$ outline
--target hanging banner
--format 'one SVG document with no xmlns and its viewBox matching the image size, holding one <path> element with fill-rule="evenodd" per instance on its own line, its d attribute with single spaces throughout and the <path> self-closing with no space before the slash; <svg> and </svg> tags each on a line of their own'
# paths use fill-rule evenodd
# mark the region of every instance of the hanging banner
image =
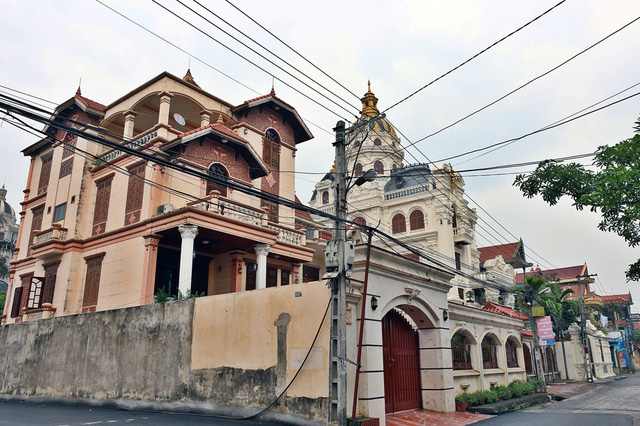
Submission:
<svg viewBox="0 0 640 426">
<path fill-rule="evenodd" d="M 554 335 L 552 322 L 550 316 L 544 316 L 536 319 L 538 331 L 538 337 L 540 342 L 540 346 L 555 346 L 555 335 Z"/>
</svg>

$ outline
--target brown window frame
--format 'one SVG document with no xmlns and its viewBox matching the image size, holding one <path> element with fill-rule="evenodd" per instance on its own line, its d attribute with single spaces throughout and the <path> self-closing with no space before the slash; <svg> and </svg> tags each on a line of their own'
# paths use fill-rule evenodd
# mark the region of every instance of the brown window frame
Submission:
<svg viewBox="0 0 640 426">
<path fill-rule="evenodd" d="M 292 270 L 284 268 L 280 268 L 280 280 L 281 286 L 285 286 L 290 284 L 290 278 L 292 274 Z"/>
<path fill-rule="evenodd" d="M 384 173 L 384 164 L 380 161 L 375 161 L 374 164 L 374 169 L 378 175 L 383 175 Z"/>
<path fill-rule="evenodd" d="M 208 175 L 227 181 L 229 180 L 229 172 L 226 167 L 219 163 L 214 163 L 209 167 L 208 171 Z M 228 186 L 220 183 L 214 182 L 207 180 L 206 183 L 206 194 L 209 195 L 211 191 L 216 190 L 220 192 L 220 196 L 227 197 L 228 191 Z"/>
<path fill-rule="evenodd" d="M 453 370 L 470 370 L 474 367 L 472 365 L 471 348 L 471 343 L 466 335 L 460 332 L 454 334 L 451 340 L 452 360 Z"/>
<path fill-rule="evenodd" d="M 323 191 L 321 196 L 322 198 L 322 204 L 325 205 L 329 204 L 329 192 L 327 191 Z"/>
<path fill-rule="evenodd" d="M 410 230 L 414 231 L 415 230 L 423 229 L 425 228 L 424 219 L 424 213 L 420 210 L 414 210 L 414 211 L 410 213 L 409 218 L 410 226 Z"/>
<path fill-rule="evenodd" d="M 95 182 L 96 188 L 96 200 L 94 208 L 94 212 L 92 230 L 92 235 L 97 235 L 105 232 L 108 218 L 111 191 L 114 173 Z M 100 197 L 102 193 L 107 193 L 101 199 Z M 102 228 L 103 224 L 105 228 Z"/>
<path fill-rule="evenodd" d="M 129 175 L 125 208 L 124 226 L 140 221 L 140 216 L 144 195 L 144 182 L 146 167 L 146 162 L 141 162 L 127 168 Z"/>
<path fill-rule="evenodd" d="M 406 232 L 406 219 L 404 215 L 405 214 L 399 213 L 395 215 L 394 215 L 392 219 L 392 232 L 393 234 L 404 233 Z"/>
<path fill-rule="evenodd" d="M 40 195 L 46 193 L 50 179 L 51 169 L 52 168 L 53 152 L 51 152 L 42 156 L 41 157 L 41 165 L 39 181 L 37 195 Z"/>
<path fill-rule="evenodd" d="M 355 172 L 354 170 L 355 177 L 359 177 L 363 175 L 363 166 L 361 163 L 357 163 L 355 167 Z"/>
<path fill-rule="evenodd" d="M 519 364 L 517 350 L 518 347 L 513 338 L 509 338 L 506 343 L 505 346 L 507 365 L 508 368 L 515 368 L 519 367 Z"/>
<path fill-rule="evenodd" d="M 74 158 L 69 158 L 71 159 L 66 160 L 61 163 L 59 178 L 62 178 L 71 174 L 72 173 L 73 165 Z"/>
<path fill-rule="evenodd" d="M 56 261 L 43 265 L 45 272 L 44 281 L 42 285 L 43 287 L 41 295 L 41 304 L 48 303 L 52 303 L 57 279 L 57 273 L 60 261 Z"/>
<path fill-rule="evenodd" d="M 498 362 L 497 349 L 498 346 L 494 338 L 487 336 L 485 336 L 481 344 L 482 360 L 484 369 L 492 369 L 499 368 Z"/>
<path fill-rule="evenodd" d="M 105 252 L 100 253 L 85 257 L 84 258 L 86 266 L 86 270 L 83 295 L 82 306 L 83 309 L 97 306 L 99 295 L 102 263 L 106 254 Z M 97 279 L 90 275 L 97 270 Z"/>
<path fill-rule="evenodd" d="M 10 317 L 13 318 L 21 317 L 23 315 L 20 311 L 22 298 L 22 294 L 24 290 L 23 286 L 19 286 L 14 289 L 14 295 L 12 303 L 12 309 L 11 307 Z"/>
<path fill-rule="evenodd" d="M 41 231 L 42 223 L 44 215 L 45 203 L 35 207 L 31 209 L 32 216 L 31 221 L 31 230 L 29 234 L 28 249 L 30 249 L 33 244 L 34 238 L 37 233 Z"/>
</svg>

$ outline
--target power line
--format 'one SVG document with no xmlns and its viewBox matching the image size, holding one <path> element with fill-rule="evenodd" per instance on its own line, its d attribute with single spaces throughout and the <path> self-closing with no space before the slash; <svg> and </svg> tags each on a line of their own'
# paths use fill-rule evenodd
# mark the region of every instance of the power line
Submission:
<svg viewBox="0 0 640 426">
<path fill-rule="evenodd" d="M 554 125 L 550 125 L 523 135 L 519 137 L 513 138 L 469 151 L 442 159 L 437 161 L 446 161 L 468 155 L 472 153 L 480 152 L 494 147 L 508 144 L 525 138 L 566 124 L 612 106 L 640 95 L 640 91 L 636 93 L 608 104 L 596 109 L 563 121 Z"/>
<path fill-rule="evenodd" d="M 639 20 L 640 20 L 640 16 L 600 40 L 581 51 L 554 67 L 530 80 L 522 85 L 484 106 L 431 134 L 417 140 L 407 147 L 412 146 L 444 131 L 486 109 L 504 99 L 545 76 L 558 69 L 564 65 L 595 47 L 622 30 Z"/>
<path fill-rule="evenodd" d="M 214 67 L 210 64 L 192 53 L 182 48 L 151 30 L 142 25 L 118 11 L 98 0 L 95 1 L 123 18 L 159 39 L 206 66 L 254 93 L 260 95 L 260 92 L 250 87 L 222 71 Z M 332 135 L 334 134 L 331 132 L 309 120 L 303 117 L 305 121 L 311 124 L 321 130 Z M 57 105 L 55 102 L 47 101 L 52 103 Z"/>
<path fill-rule="evenodd" d="M 337 84 L 342 88 L 354 96 L 359 100 L 361 98 L 339 82 L 313 63 L 303 55 L 294 49 L 288 44 L 281 39 L 258 22 L 230 1 L 226 0 L 226 2 L 269 34 L 285 46 L 296 54 L 323 74 Z"/>
<path fill-rule="evenodd" d="M 347 120 L 339 114 L 299 90 L 278 77 L 277 77 L 258 64 L 226 45 L 173 11 L 161 4 L 156 0 L 152 0 L 155 4 L 171 14 L 191 27 L 226 49 L 233 54 L 238 56 L 291 89 L 328 111 L 340 118 Z M 253 49 L 247 46 L 252 51 L 264 59 L 318 94 L 336 105 L 350 114 L 351 112 L 306 83 L 301 80 Z M 210 21 L 203 17 L 202 18 L 213 25 Z M 241 43 L 246 46 L 242 41 Z"/>
<path fill-rule="evenodd" d="M 495 46 L 544 16 L 565 2 L 567 0 L 563 0 L 533 19 L 500 39 L 452 69 L 428 83 L 404 98 L 390 106 L 390 107 L 383 111 L 384 114 L 387 111 L 405 101 L 434 83 L 460 68 Z"/>
<path fill-rule="evenodd" d="M 197 0 L 192 0 L 197 4 L 211 14 L 256 44 L 269 53 L 319 86 L 348 105 L 351 106 L 350 102 L 346 100 L 299 69 L 260 43 L 233 25 L 205 6 Z M 249 48 L 248 46 L 205 18 L 202 18 L 218 29 L 242 44 L 246 47 Z M 175 0 L 193 12 L 197 13 L 187 6 L 180 0 Z"/>
</svg>

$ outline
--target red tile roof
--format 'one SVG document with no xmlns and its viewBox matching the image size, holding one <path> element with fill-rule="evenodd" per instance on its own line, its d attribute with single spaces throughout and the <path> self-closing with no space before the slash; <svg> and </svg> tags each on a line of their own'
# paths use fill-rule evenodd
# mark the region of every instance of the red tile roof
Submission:
<svg viewBox="0 0 640 426">
<path fill-rule="evenodd" d="M 630 294 L 618 294 L 616 295 L 608 295 L 602 296 L 602 299 L 603 303 L 612 303 L 629 302 L 631 301 Z"/>
<path fill-rule="evenodd" d="M 522 329 L 524 330 L 520 330 L 520 332 L 522 336 L 533 337 L 533 332 L 530 330 L 526 330 Z"/>
<path fill-rule="evenodd" d="M 281 99 L 277 97 L 274 89 L 272 86 L 271 92 L 265 95 L 260 96 L 246 101 L 242 104 L 240 105 L 248 105 L 253 102 L 264 99 L 271 98 L 278 100 L 279 102 L 288 108 L 294 111 L 295 111 L 295 108 Z"/>
<path fill-rule="evenodd" d="M 312 218 L 310 214 L 306 211 L 304 211 L 299 209 L 295 209 L 295 215 L 308 220 L 312 220 Z M 295 202 L 299 204 L 301 204 L 301 202 L 297 196 L 296 194 L 295 198 Z"/>
<path fill-rule="evenodd" d="M 183 78 L 184 81 L 193 85 L 199 88 L 201 87 L 195 82 L 195 81 L 190 71 L 190 69 L 188 69 L 184 77 Z"/>
<path fill-rule="evenodd" d="M 588 273 L 586 264 L 582 265 L 568 267 L 548 270 L 533 269 L 526 274 L 530 275 L 533 273 L 540 272 L 545 277 L 549 276 L 554 278 L 558 280 L 570 279 L 574 279 L 578 276 L 581 276 Z M 518 273 L 516 276 L 516 283 L 522 283 L 523 281 L 524 274 Z"/>
<path fill-rule="evenodd" d="M 524 315 L 519 313 L 510 307 L 493 302 L 488 302 L 482 309 L 492 312 L 498 313 L 526 321 L 530 318 Z"/>
<path fill-rule="evenodd" d="M 478 248 L 480 252 L 480 262 L 481 264 L 488 260 L 493 259 L 499 255 L 501 255 L 504 260 L 512 259 L 515 255 L 515 253 L 520 243 L 516 241 L 515 243 L 511 243 L 500 245 L 491 246 Z"/>
<path fill-rule="evenodd" d="M 101 111 L 105 111 L 106 107 L 103 105 L 99 103 L 82 96 L 78 93 L 76 93 L 75 98 L 88 107 Z M 79 88 L 78 91 L 79 93 Z"/>
<path fill-rule="evenodd" d="M 241 141 L 247 144 L 251 143 L 227 127 L 223 124 L 217 122 L 211 124 L 200 127 L 181 134 L 180 136 L 181 138 L 210 128 L 214 130 L 219 133 L 223 134 L 232 138 L 236 140 Z"/>
</svg>

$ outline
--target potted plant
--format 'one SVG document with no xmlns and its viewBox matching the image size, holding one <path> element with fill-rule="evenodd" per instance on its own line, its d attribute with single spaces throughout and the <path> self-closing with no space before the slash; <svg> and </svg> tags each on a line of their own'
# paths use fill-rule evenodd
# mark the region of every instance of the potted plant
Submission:
<svg viewBox="0 0 640 426">
<path fill-rule="evenodd" d="M 455 397 L 455 401 L 456 411 L 460 411 L 464 412 L 471 404 L 469 400 L 469 394 L 465 393 L 462 394 Z"/>
</svg>

